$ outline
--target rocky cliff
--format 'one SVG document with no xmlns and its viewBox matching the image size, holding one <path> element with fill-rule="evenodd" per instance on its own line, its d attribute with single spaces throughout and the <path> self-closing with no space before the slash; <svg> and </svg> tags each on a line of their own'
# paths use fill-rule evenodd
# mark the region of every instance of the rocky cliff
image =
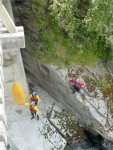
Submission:
<svg viewBox="0 0 113 150">
<path fill-rule="evenodd" d="M 112 141 L 113 139 L 112 125 L 113 127 L 112 109 L 112 79 L 111 75 L 108 73 L 108 69 L 105 68 L 102 63 L 97 64 L 97 65 L 92 68 L 88 68 L 81 66 L 77 65 L 73 66 L 73 67 L 60 69 L 56 66 L 43 64 L 37 61 L 33 58 L 28 55 L 24 50 L 22 53 L 24 65 L 25 65 L 26 72 L 28 75 L 34 77 L 38 84 L 39 84 L 57 101 L 64 105 L 64 107 L 73 113 L 77 115 L 80 121 L 87 128 L 100 134 L 107 139 Z M 83 93 L 78 93 L 72 94 L 71 89 L 70 91 L 69 80 L 73 77 L 78 77 L 80 76 L 86 83 L 86 85 L 84 89 L 83 88 Z"/>
</svg>

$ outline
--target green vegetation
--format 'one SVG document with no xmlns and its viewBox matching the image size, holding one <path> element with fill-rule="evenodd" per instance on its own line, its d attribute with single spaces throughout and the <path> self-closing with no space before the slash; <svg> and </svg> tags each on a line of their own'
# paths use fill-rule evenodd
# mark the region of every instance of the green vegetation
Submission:
<svg viewBox="0 0 113 150">
<path fill-rule="evenodd" d="M 108 111 L 109 109 L 113 117 L 113 80 L 111 75 L 106 75 L 102 80 L 102 91 L 103 95 L 107 102 L 107 105 Z"/>
<path fill-rule="evenodd" d="M 38 37 L 38 42 L 42 43 L 43 46 L 39 49 L 36 50 L 35 55 L 37 59 L 43 61 L 41 62 L 56 64 L 61 66 L 64 65 L 80 64 L 87 65 L 92 65 L 99 61 L 100 59 L 106 62 L 112 58 L 112 46 L 109 39 L 112 33 L 112 22 L 113 15 L 112 10 L 113 12 L 112 6 L 107 4 L 111 3 L 111 0 L 104 0 L 100 2 L 96 0 L 93 2 L 90 0 L 54 0 L 52 1 L 48 0 L 47 2 L 40 0 L 33 0 L 33 10 L 37 17 L 36 25 L 40 30 Z M 110 12 L 107 10 L 111 10 Z"/>
<path fill-rule="evenodd" d="M 64 34 L 62 30 L 58 28 L 58 27 L 55 21 L 51 21 L 53 20 L 50 18 L 48 20 L 48 26 L 46 26 L 47 30 L 46 30 L 39 35 L 39 38 L 42 39 L 42 40 L 44 44 L 44 49 L 41 51 L 37 51 L 36 53 L 36 57 L 42 61 L 47 63 L 51 63 L 59 65 L 71 65 L 75 63 L 80 63 L 86 65 L 92 64 L 98 61 L 99 60 L 97 56 L 93 53 L 95 53 L 94 49 L 92 45 L 88 45 L 88 42 L 86 46 L 86 44 L 79 40 L 73 40 L 66 34 Z"/>
</svg>

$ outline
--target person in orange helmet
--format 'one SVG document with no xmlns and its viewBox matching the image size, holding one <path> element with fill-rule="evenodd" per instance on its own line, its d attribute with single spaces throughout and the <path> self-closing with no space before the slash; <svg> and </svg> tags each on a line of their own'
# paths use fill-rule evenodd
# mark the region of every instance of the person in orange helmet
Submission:
<svg viewBox="0 0 113 150">
<path fill-rule="evenodd" d="M 36 106 L 39 101 L 40 103 L 40 98 L 37 93 L 38 92 L 34 91 L 30 94 L 29 95 L 30 100 L 31 98 L 31 102 L 34 101 Z"/>
</svg>

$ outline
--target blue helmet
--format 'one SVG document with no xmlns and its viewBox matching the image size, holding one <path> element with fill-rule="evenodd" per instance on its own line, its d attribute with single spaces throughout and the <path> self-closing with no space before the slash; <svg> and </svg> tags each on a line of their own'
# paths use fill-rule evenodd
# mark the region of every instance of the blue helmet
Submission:
<svg viewBox="0 0 113 150">
<path fill-rule="evenodd" d="M 35 102 L 33 101 L 32 100 L 31 105 L 35 105 Z"/>
<path fill-rule="evenodd" d="M 34 91 L 33 90 L 32 95 L 36 95 L 37 93 L 38 92 Z"/>
</svg>

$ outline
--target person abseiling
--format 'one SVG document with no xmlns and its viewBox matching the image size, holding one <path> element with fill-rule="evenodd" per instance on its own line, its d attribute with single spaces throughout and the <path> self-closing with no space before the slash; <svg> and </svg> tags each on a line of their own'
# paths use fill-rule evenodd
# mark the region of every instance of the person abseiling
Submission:
<svg viewBox="0 0 113 150">
<path fill-rule="evenodd" d="M 37 106 L 36 106 L 34 101 L 31 101 L 31 103 L 27 103 L 27 102 L 23 105 L 28 106 L 30 106 L 31 115 L 32 115 L 31 119 L 33 119 L 35 115 L 37 116 L 37 120 L 39 120 L 39 114 L 38 116 L 39 110 Z"/>
<path fill-rule="evenodd" d="M 79 80 L 81 79 L 76 78 L 78 79 L 73 78 L 71 81 L 71 85 L 72 93 L 75 93 L 75 91 L 78 92 L 80 92 L 81 88 L 85 86 L 85 82 L 81 81 Z"/>
<path fill-rule="evenodd" d="M 36 106 L 39 101 L 40 103 L 40 98 L 37 93 L 38 92 L 34 91 L 30 94 L 29 95 L 30 100 L 31 98 L 31 102 L 34 101 Z"/>
</svg>

